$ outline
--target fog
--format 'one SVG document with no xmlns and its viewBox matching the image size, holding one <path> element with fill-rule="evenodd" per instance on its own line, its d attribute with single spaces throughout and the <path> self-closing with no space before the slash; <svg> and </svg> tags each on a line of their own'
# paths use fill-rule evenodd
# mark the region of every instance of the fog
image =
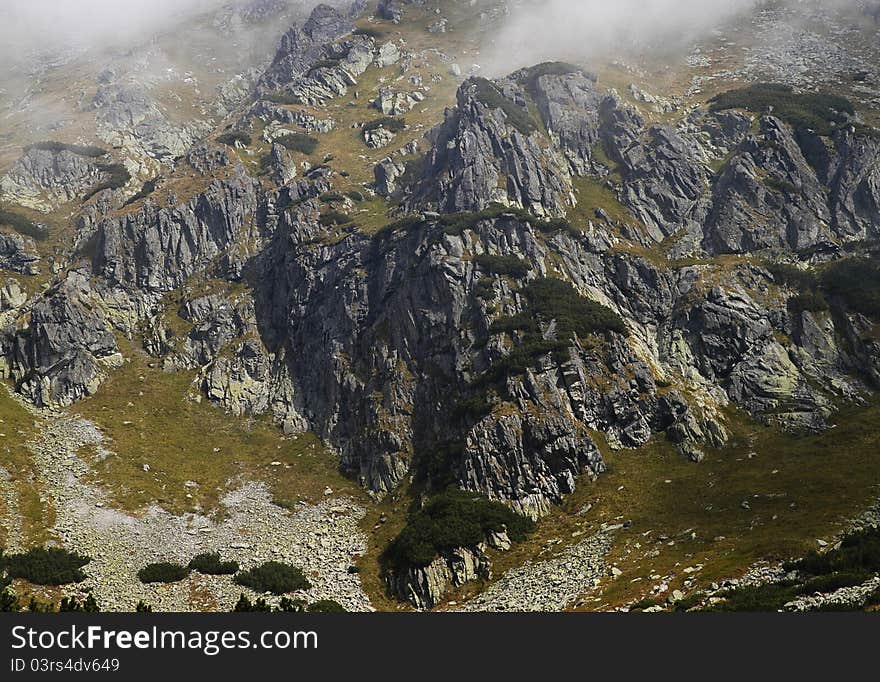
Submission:
<svg viewBox="0 0 880 682">
<path fill-rule="evenodd" d="M 587 59 L 594 55 L 673 46 L 691 41 L 739 13 L 753 8 L 759 0 L 613 0 L 544 0 L 517 3 L 495 40 L 494 45 L 483 58 L 483 66 L 493 73 L 502 73 L 541 61 L 564 58 Z"/>
<path fill-rule="evenodd" d="M 2 21 L 0 25 L 0 55 L 5 55 L 12 51 L 51 51 L 55 48 L 77 47 L 84 48 L 109 46 L 116 47 L 136 39 L 149 37 L 151 33 L 178 22 L 183 17 L 222 6 L 229 0 L 2 0 Z"/>
</svg>

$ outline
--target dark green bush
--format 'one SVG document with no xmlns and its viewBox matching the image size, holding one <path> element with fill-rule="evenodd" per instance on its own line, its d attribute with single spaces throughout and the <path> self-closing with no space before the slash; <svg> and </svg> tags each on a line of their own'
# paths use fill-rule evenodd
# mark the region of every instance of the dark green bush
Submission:
<svg viewBox="0 0 880 682">
<path fill-rule="evenodd" d="M 844 303 L 848 309 L 861 313 L 873 319 L 880 319 L 880 261 L 864 258 L 854 258 L 836 262 L 823 271 L 821 278 L 821 286 L 828 296 L 838 299 Z"/>
<path fill-rule="evenodd" d="M 382 30 L 375 28 L 368 27 L 364 28 L 358 28 L 353 31 L 353 35 L 356 35 L 370 37 L 375 39 L 379 39 L 385 36 L 386 32 Z"/>
<path fill-rule="evenodd" d="M 131 179 L 131 175 L 124 165 L 117 163 L 97 166 L 100 171 L 109 175 L 108 179 L 93 186 L 86 194 L 83 198 L 83 201 L 87 201 L 101 191 L 117 189 L 124 187 Z"/>
<path fill-rule="evenodd" d="M 505 505 L 471 493 L 450 489 L 434 497 L 422 508 L 411 513 L 405 527 L 383 552 L 382 561 L 387 568 L 401 569 L 414 566 L 427 566 L 441 553 L 461 547 L 472 547 L 484 541 L 488 533 L 506 528 L 511 541 L 521 541 L 533 530 L 534 524 L 531 520 L 516 513 Z"/>
<path fill-rule="evenodd" d="M 24 151 L 35 149 L 57 153 L 63 151 L 67 151 L 77 155 L 92 158 L 98 158 L 107 155 L 109 152 L 97 146 L 84 146 L 53 141 L 44 141 L 27 146 Z"/>
<path fill-rule="evenodd" d="M 139 600 L 135 608 L 135 612 L 140 613 L 153 613 L 153 607 L 142 600 Z"/>
<path fill-rule="evenodd" d="M 23 579 L 34 584 L 45 585 L 60 585 L 79 582 L 87 578 L 82 569 L 90 560 L 88 557 L 56 547 L 43 548 L 39 547 L 30 550 L 22 554 L 14 554 L 6 555 L 3 559 L 3 566 L 10 577 Z"/>
<path fill-rule="evenodd" d="M 263 99 L 276 104 L 285 105 L 303 105 L 304 103 L 301 98 L 290 93 L 271 93 L 263 95 Z"/>
<path fill-rule="evenodd" d="M 352 218 L 348 215 L 344 213 L 336 211 L 331 211 L 321 215 L 319 219 L 320 226 L 328 227 L 345 225 L 352 222 Z"/>
<path fill-rule="evenodd" d="M 19 606 L 18 599 L 11 587 L 12 581 L 12 577 L 7 572 L 5 568 L 4 553 L 4 549 L 0 546 L 0 612 L 5 613 L 19 611 Z"/>
<path fill-rule="evenodd" d="M 402 132 L 406 127 L 405 119 L 390 117 L 386 116 L 386 117 L 377 118 L 365 124 L 363 130 L 367 132 L 381 128 L 395 133 Z"/>
<path fill-rule="evenodd" d="M 580 67 L 569 63 L 558 61 L 551 61 L 538 64 L 529 68 L 525 69 L 526 77 L 526 85 L 527 89 L 530 93 L 534 92 L 537 81 L 544 76 L 563 76 L 578 73 L 584 73 Z M 594 74 L 586 74 L 594 83 L 597 79 Z"/>
<path fill-rule="evenodd" d="M 148 197 L 156 190 L 158 178 L 153 178 L 153 179 L 146 181 L 143 185 L 140 191 L 125 202 L 124 206 L 128 206 Z"/>
<path fill-rule="evenodd" d="M 257 592 L 270 592 L 279 595 L 298 590 L 308 590 L 311 586 L 300 568 L 287 564 L 275 561 L 270 561 L 261 565 L 235 575 L 235 582 L 240 585 L 248 587 Z"/>
<path fill-rule="evenodd" d="M 474 259 L 477 264 L 483 269 L 494 274 L 501 275 L 506 275 L 519 278 L 525 277 L 532 269 L 531 264 L 520 258 L 513 256 L 503 256 L 497 255 L 481 254 Z"/>
<path fill-rule="evenodd" d="M 243 146 L 248 147 L 252 145 L 252 138 L 247 133 L 241 132 L 229 132 L 220 135 L 215 139 L 220 143 L 231 147 L 235 147 L 237 142 Z"/>
<path fill-rule="evenodd" d="M 812 552 L 799 561 L 785 567 L 791 570 L 797 570 L 808 575 L 821 576 L 837 573 L 856 573 L 861 572 L 880 573 L 880 529 L 871 529 L 852 534 L 844 538 L 839 549 L 835 549 L 825 553 Z"/>
<path fill-rule="evenodd" d="M 24 235 L 39 241 L 47 239 L 49 235 L 48 230 L 32 221 L 24 216 L 8 210 L 0 209 L 0 225 L 5 225 L 10 227 L 17 232 Z"/>
<path fill-rule="evenodd" d="M 831 135 L 841 124 L 846 124 L 855 111 L 853 104 L 845 98 L 828 94 L 804 93 L 798 94 L 788 85 L 760 83 L 745 88 L 732 90 L 718 95 L 711 101 L 711 110 L 716 111 L 737 108 L 761 114 L 772 108 L 773 114 L 797 129 L 803 128 L 813 130 L 820 135 Z"/>
<path fill-rule="evenodd" d="M 155 562 L 147 565 L 139 570 L 137 576 L 142 583 L 166 583 L 177 582 L 185 579 L 190 572 L 188 568 L 179 564 L 170 562 Z"/>
<path fill-rule="evenodd" d="M 524 135 L 529 136 L 537 130 L 537 126 L 527 110 L 505 97 L 493 83 L 487 79 L 479 77 L 475 77 L 471 79 L 475 86 L 475 98 L 487 107 L 494 109 L 501 109 L 504 113 L 509 124 Z"/>
<path fill-rule="evenodd" d="M 95 613 L 100 612 L 100 608 L 91 591 L 89 591 L 81 603 L 75 596 L 62 598 L 58 610 L 60 612 L 78 612 Z"/>
<path fill-rule="evenodd" d="M 339 59 L 328 58 L 328 59 L 321 60 L 312 64 L 309 70 L 309 74 L 320 69 L 331 69 L 337 67 L 340 63 L 341 60 Z"/>
<path fill-rule="evenodd" d="M 231 575 L 236 573 L 239 569 L 238 563 L 234 561 L 221 561 L 219 553 L 203 553 L 196 556 L 189 562 L 188 569 L 204 574 L 211 575 Z"/>
<path fill-rule="evenodd" d="M 561 361 L 575 334 L 581 339 L 597 334 L 606 335 L 613 333 L 628 335 L 628 330 L 621 317 L 606 307 L 581 296 L 570 283 L 554 278 L 540 278 L 529 283 L 523 291 L 528 304 L 525 311 L 517 315 L 498 318 L 489 329 L 492 335 L 521 333 L 520 341 L 503 360 L 495 363 L 478 381 L 477 385 L 495 384 L 509 377 L 524 373 L 540 357 L 552 353 Z M 544 339 L 541 325 L 548 325 L 555 321 L 555 339 Z"/>
<path fill-rule="evenodd" d="M 346 609 L 339 603 L 333 600 L 325 599 L 309 604 L 306 610 L 313 613 L 323 613 L 346 612 Z"/>
<path fill-rule="evenodd" d="M 272 606 L 263 598 L 259 598 L 253 603 L 246 595 L 242 593 L 239 599 L 233 608 L 233 612 L 272 612 L 273 610 Z"/>
<path fill-rule="evenodd" d="M 841 588 L 854 586 L 862 584 L 872 577 L 872 573 L 865 571 L 849 571 L 847 572 L 837 572 L 812 578 L 798 588 L 798 593 L 804 595 L 808 595 L 816 593 L 831 593 Z"/>
<path fill-rule="evenodd" d="M 490 301 L 496 299 L 496 293 L 494 287 L 494 281 L 488 277 L 481 277 L 475 285 L 474 290 L 475 297 L 485 301 Z"/>
<path fill-rule="evenodd" d="M 714 605 L 706 610 L 717 611 L 768 612 L 781 610 L 785 604 L 797 598 L 797 581 L 781 581 L 783 582 L 772 583 L 755 586 L 742 587 L 724 592 L 720 596 L 724 598 L 723 602 Z"/>
<path fill-rule="evenodd" d="M 566 340 L 574 334 L 584 338 L 592 334 L 603 334 L 614 333 L 628 335 L 628 329 L 620 316 L 603 305 L 581 296 L 571 283 L 558 279 L 544 277 L 530 282 L 523 292 L 528 302 L 528 309 L 522 316 L 504 319 L 515 324 L 523 331 L 535 330 L 535 321 L 539 320 L 547 324 L 555 320 L 557 337 L 562 340 Z"/>
<path fill-rule="evenodd" d="M 308 156 L 313 154 L 316 150 L 319 144 L 318 139 L 307 134 L 293 132 L 275 138 L 274 142 L 283 146 L 289 150 L 298 152 Z"/>
</svg>

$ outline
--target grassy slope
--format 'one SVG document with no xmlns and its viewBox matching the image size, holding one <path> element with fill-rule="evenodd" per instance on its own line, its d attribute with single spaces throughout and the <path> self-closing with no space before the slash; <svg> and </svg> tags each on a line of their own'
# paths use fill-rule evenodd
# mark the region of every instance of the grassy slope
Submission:
<svg viewBox="0 0 880 682">
<path fill-rule="evenodd" d="M 7 386 L 0 386 L 0 464 L 9 474 L 10 491 L 15 493 L 20 519 L 10 519 L 2 498 L 0 504 L 3 521 L 0 525 L 0 543 L 5 544 L 9 529 L 3 526 L 8 523 L 21 524 L 24 541 L 29 544 L 41 544 L 52 537 L 48 529 L 54 524 L 54 511 L 50 501 L 44 497 L 42 485 L 38 478 L 26 442 L 35 435 L 34 417 L 9 396 Z"/>
<path fill-rule="evenodd" d="M 130 362 L 114 373 L 97 394 L 77 405 L 73 410 L 97 423 L 108 438 L 106 446 L 115 453 L 101 460 L 95 453 L 84 453 L 92 462 L 95 482 L 107 487 L 121 508 L 136 511 L 155 502 L 172 512 L 201 511 L 209 513 L 217 510 L 219 500 L 239 476 L 267 482 L 277 504 L 290 508 L 302 501 L 315 503 L 323 499 L 325 488 L 363 500 L 365 496 L 361 490 L 338 473 L 336 458 L 311 434 L 287 437 L 267 418 L 236 418 L 210 405 L 185 399 L 194 376 L 187 373 L 167 373 L 150 365 L 155 363 L 140 350 L 125 349 Z"/>
</svg>

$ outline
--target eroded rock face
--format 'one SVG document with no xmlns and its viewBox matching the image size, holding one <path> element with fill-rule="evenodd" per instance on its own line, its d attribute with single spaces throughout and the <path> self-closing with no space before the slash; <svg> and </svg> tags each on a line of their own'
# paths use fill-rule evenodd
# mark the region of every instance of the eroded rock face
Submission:
<svg viewBox="0 0 880 682">
<path fill-rule="evenodd" d="M 216 266 L 219 271 L 228 275 L 240 272 L 241 262 L 250 247 L 254 247 L 259 240 L 256 216 L 258 209 L 255 183 L 240 167 L 236 167 L 227 179 L 213 179 L 205 191 L 186 203 L 172 208 L 164 208 L 149 200 L 140 211 L 119 217 L 109 218 L 98 227 L 94 270 L 112 285 L 148 293 L 166 292 L 181 286 L 191 274 L 208 266 L 219 256 L 226 254 Z M 235 244 L 242 250 L 236 255 L 231 248 Z"/>
<path fill-rule="evenodd" d="M 39 406 L 65 406 L 95 392 L 105 375 L 105 368 L 121 361 L 115 338 L 101 310 L 97 306 L 86 274 L 74 271 L 66 279 L 30 304 L 9 327 L 3 330 L 0 345 L 2 349 L 2 366 L 5 376 L 13 380 L 20 392 Z"/>
<path fill-rule="evenodd" d="M 311 66 L 327 56 L 328 47 L 338 39 L 354 30 L 354 25 L 350 20 L 332 7 L 322 4 L 315 8 L 310 17 L 302 26 L 295 25 L 285 33 L 280 42 L 272 64 L 266 71 L 260 81 L 260 87 L 269 90 L 283 88 L 301 76 L 307 73 Z"/>
<path fill-rule="evenodd" d="M 108 162 L 109 156 L 95 158 L 86 156 L 64 149 L 42 149 L 36 146 L 28 149 L 24 154 L 0 180 L 0 195 L 5 201 L 14 202 L 33 209 L 47 212 L 66 202 L 82 199 L 89 189 L 103 177 L 99 165 L 101 161 Z"/>
<path fill-rule="evenodd" d="M 483 546 L 473 548 L 459 548 L 443 555 L 425 567 L 414 567 L 409 570 L 387 574 L 387 583 L 390 591 L 399 598 L 409 602 L 418 609 L 430 609 L 437 605 L 448 591 L 455 587 L 459 587 L 472 580 L 490 578 L 491 574 L 488 560 L 485 556 Z"/>
<path fill-rule="evenodd" d="M 18 234 L 10 233 L 0 233 L 0 268 L 21 274 L 32 275 L 37 274 L 40 259 L 33 240 Z"/>
<path fill-rule="evenodd" d="M 528 117 L 522 92 L 519 85 L 512 81 L 506 81 L 498 87 L 482 79 L 470 79 L 458 91 L 458 107 L 449 113 L 446 121 L 435 133 L 433 150 L 429 153 L 421 185 L 414 193 L 419 202 L 436 206 L 440 212 L 479 211 L 496 202 L 528 209 L 539 215 L 563 216 L 571 194 L 569 173 L 556 155 L 540 145 L 534 131 L 517 124 L 484 93 L 491 90 L 496 98 L 505 97 L 521 117 Z"/>
</svg>

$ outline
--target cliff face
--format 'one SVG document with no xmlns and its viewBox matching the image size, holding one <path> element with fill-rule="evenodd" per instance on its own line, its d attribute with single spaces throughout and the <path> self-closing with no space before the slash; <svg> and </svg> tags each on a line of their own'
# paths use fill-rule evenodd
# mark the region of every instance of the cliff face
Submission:
<svg viewBox="0 0 880 682">
<path fill-rule="evenodd" d="M 722 409 L 731 405 L 788 430 L 821 429 L 838 402 L 855 399 L 880 380 L 880 352 L 872 321 L 843 298 L 830 295 L 826 305 L 803 306 L 804 291 L 767 261 L 803 257 L 803 267 L 873 252 L 857 243 L 880 238 L 880 139 L 852 125 L 822 136 L 769 115 L 697 110 L 676 124 L 650 125 L 615 93 L 601 90 L 594 77 L 572 67 L 541 65 L 493 82 L 476 78 L 465 81 L 443 123 L 426 135 L 428 151 L 416 159 L 389 158 L 377 169 L 378 190 L 399 200 L 407 213 L 374 234 L 354 228 L 327 235 L 327 203 L 347 207 L 353 200 L 330 194 L 342 176 L 326 166 L 298 165 L 275 143 L 261 178 L 211 143 L 192 149 L 187 161 L 202 188 L 179 200 L 172 190 L 89 220 L 75 259 L 87 263 L 20 308 L 1 334 L 5 370 L 23 394 L 39 404 L 67 404 L 98 389 L 106 365 L 118 357 L 114 333 L 144 333 L 146 347 L 170 369 L 196 369 L 200 395 L 237 414 L 271 414 L 290 432 L 313 430 L 339 451 L 343 468 L 376 495 L 388 494 L 413 477 L 429 486 L 453 485 L 503 501 L 536 518 L 573 491 L 584 475 L 598 476 L 606 469 L 597 442 L 632 449 L 664 434 L 694 461 L 728 440 Z M 304 26 L 289 30 L 257 87 L 255 104 L 231 128 L 248 131 L 267 118 L 313 130 L 285 108 L 260 99 L 280 89 L 315 109 L 352 88 L 371 63 L 387 63 L 391 51 L 352 31 L 350 19 L 323 5 Z M 429 608 L 446 589 L 486 572 L 481 551 L 463 548 L 426 568 L 391 577 L 393 591 Z M 77 161 L 69 168 L 55 158 L 50 186 L 81 188 L 91 172 Z M 45 175 L 31 158 L 16 171 L 42 184 Z M 25 245 L 0 243 L 0 253 L 20 263 Z"/>
</svg>

